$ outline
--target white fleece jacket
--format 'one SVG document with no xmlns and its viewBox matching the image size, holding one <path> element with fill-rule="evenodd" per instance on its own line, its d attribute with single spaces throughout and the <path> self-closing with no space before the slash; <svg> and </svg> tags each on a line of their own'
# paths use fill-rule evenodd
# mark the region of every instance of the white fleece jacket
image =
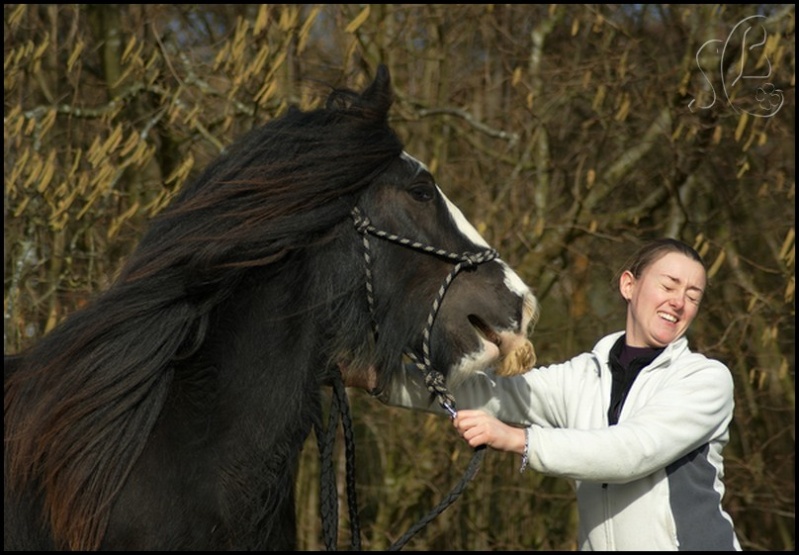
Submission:
<svg viewBox="0 0 799 555">
<path fill-rule="evenodd" d="M 520 376 L 502 379 L 485 372 L 467 380 L 452 390 L 458 408 L 483 409 L 509 424 L 529 427 L 528 465 L 541 473 L 568 478 L 575 481 L 580 519 L 579 544 L 582 550 L 741 550 L 729 516 L 720 506 L 724 492 L 722 450 L 728 439 L 728 429 L 733 413 L 733 380 L 727 367 L 720 362 L 690 351 L 686 337 L 673 342 L 638 375 L 626 399 L 617 425 L 609 427 L 607 417 L 612 381 L 608 360 L 610 350 L 623 331 L 602 338 L 591 352 L 580 354 L 567 362 L 534 369 Z M 393 380 L 387 402 L 394 405 L 443 412 L 430 398 L 418 369 L 409 365 Z"/>
</svg>

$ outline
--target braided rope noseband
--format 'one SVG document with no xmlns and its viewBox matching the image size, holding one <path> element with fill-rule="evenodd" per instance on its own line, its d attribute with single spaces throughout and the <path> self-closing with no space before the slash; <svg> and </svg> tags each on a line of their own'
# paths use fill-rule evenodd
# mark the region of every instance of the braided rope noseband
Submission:
<svg viewBox="0 0 799 555">
<path fill-rule="evenodd" d="M 379 330 L 375 314 L 375 306 L 370 244 L 368 236 L 370 235 L 428 254 L 456 262 L 439 289 L 428 317 L 423 332 L 422 352 L 421 356 L 409 350 L 405 353 L 423 374 L 427 389 L 434 395 L 441 406 L 454 418 L 456 414 L 455 399 L 448 390 L 442 373 L 433 368 L 430 356 L 430 337 L 435 320 L 445 294 L 454 279 L 461 271 L 498 258 L 498 252 L 494 249 L 487 249 L 476 253 L 466 252 L 459 254 L 434 247 L 377 229 L 358 207 L 354 207 L 351 212 L 356 230 L 362 235 L 364 253 L 367 297 L 371 314 L 374 334 L 377 339 Z"/>
</svg>

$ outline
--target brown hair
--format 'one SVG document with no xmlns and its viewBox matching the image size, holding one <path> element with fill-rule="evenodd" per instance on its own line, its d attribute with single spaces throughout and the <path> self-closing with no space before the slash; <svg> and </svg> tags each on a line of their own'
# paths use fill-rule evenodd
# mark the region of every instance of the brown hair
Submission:
<svg viewBox="0 0 799 555">
<path fill-rule="evenodd" d="M 640 278 L 644 270 L 665 255 L 672 252 L 680 253 L 693 260 L 700 263 L 707 273 L 707 268 L 704 261 L 699 253 L 693 248 L 680 240 L 669 238 L 662 238 L 647 243 L 638 248 L 617 273 L 614 279 L 614 283 L 618 285 L 621 275 L 626 271 L 630 271 L 635 278 Z"/>
</svg>

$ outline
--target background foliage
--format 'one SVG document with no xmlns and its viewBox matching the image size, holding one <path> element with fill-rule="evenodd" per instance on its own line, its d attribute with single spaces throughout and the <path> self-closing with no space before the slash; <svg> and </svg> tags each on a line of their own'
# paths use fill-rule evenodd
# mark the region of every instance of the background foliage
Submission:
<svg viewBox="0 0 799 555">
<path fill-rule="evenodd" d="M 541 364 L 558 361 L 590 348 L 599 336 L 623 326 L 623 308 L 611 284 L 615 270 L 640 241 L 668 234 L 695 245 L 711 265 L 711 288 L 690 335 L 693 347 L 725 362 L 734 374 L 737 402 L 731 442 L 726 451 L 726 501 L 745 549 L 795 549 L 795 9 L 793 5 L 167 5 L 4 5 L 4 10 L 4 349 L 7 354 L 26 347 L 109 284 L 146 225 L 180 187 L 246 129 L 282 114 L 291 103 L 307 109 L 320 103 L 330 85 L 362 88 L 381 61 L 389 66 L 398 97 L 391 116 L 409 151 L 428 163 L 449 195 L 537 292 L 544 312 L 534 337 Z M 389 407 L 352 390 L 361 527 L 364 550 L 386 549 L 455 485 L 472 454 L 442 418 Z M 574 549 L 576 516 L 573 493 L 566 481 L 517 471 L 518 457 L 491 451 L 464 496 L 410 541 L 407 550 Z M 321 548 L 316 440 L 309 437 L 297 486 L 300 548 Z M 342 491 L 340 546 L 350 545 Z"/>
</svg>

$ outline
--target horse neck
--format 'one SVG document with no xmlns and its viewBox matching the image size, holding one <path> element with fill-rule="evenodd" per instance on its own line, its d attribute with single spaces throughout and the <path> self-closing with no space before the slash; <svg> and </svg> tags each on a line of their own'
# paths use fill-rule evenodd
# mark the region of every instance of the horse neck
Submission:
<svg viewBox="0 0 799 555">
<path fill-rule="evenodd" d="M 230 297 L 214 309 L 210 316 L 207 334 L 198 352 L 176 367 L 172 398 L 165 409 L 164 426 L 180 428 L 195 423 L 187 435 L 200 437 L 217 445 L 223 458 L 238 457 L 237 449 L 251 453 L 305 438 L 313 421 L 319 418 L 319 391 L 336 369 L 335 363 L 349 352 L 363 350 L 372 332 L 364 291 L 362 259 L 354 233 L 335 241 L 306 250 L 275 265 L 250 271 Z"/>
<path fill-rule="evenodd" d="M 275 410 L 273 406 L 285 404 L 292 395 L 318 386 L 314 370 L 319 363 L 316 353 L 320 348 L 312 315 L 293 299 L 294 293 L 289 284 L 281 284 L 280 275 L 265 279 L 263 273 L 255 273 L 249 284 L 245 284 L 227 301 L 215 309 L 210 318 L 209 330 L 202 348 L 176 375 L 177 379 L 187 378 L 189 384 L 198 374 L 204 381 L 209 371 L 213 371 L 217 382 L 216 401 L 224 412 L 232 417 L 251 419 L 260 412 L 268 416 Z"/>
</svg>

